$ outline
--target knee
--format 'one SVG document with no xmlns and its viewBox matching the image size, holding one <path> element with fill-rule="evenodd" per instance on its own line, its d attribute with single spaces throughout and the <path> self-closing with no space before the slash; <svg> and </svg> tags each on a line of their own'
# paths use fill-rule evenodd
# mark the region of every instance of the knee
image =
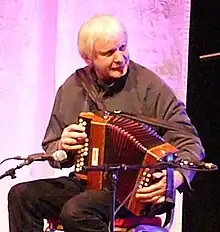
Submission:
<svg viewBox="0 0 220 232">
<path fill-rule="evenodd" d="M 27 185 L 25 183 L 21 183 L 16 185 L 15 185 L 9 190 L 8 197 L 8 202 L 9 204 L 19 200 L 24 197 L 25 197 L 26 193 L 25 195 L 26 188 L 27 190 Z"/>
<path fill-rule="evenodd" d="M 109 209 L 105 210 L 102 205 L 106 203 L 103 203 L 101 198 L 102 194 L 90 191 L 87 191 L 70 199 L 63 207 L 60 216 L 60 220 L 64 227 L 64 230 L 69 231 L 78 231 L 78 230 L 82 231 L 82 227 L 89 231 L 90 230 L 92 226 L 92 230 L 96 231 L 100 231 L 100 228 L 105 228 L 107 224 L 108 220 L 108 215 Z"/>
<path fill-rule="evenodd" d="M 75 201 L 72 199 L 66 203 L 63 207 L 61 211 L 60 218 L 61 222 L 63 223 L 67 222 L 71 220 L 72 221 L 80 215 L 81 208 L 79 204 Z"/>
</svg>

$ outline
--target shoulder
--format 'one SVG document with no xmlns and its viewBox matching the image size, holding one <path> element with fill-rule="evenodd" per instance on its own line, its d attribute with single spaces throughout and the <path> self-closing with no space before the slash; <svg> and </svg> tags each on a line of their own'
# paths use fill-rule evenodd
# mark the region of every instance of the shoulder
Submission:
<svg viewBox="0 0 220 232">
<path fill-rule="evenodd" d="M 83 87 L 80 85 L 80 81 L 78 80 L 76 72 L 75 72 L 69 76 L 59 88 L 57 92 L 55 101 L 55 105 L 58 110 L 60 118 L 61 118 L 64 125 L 68 125 L 72 123 L 77 121 L 78 114 L 82 111 L 83 111 L 85 104 L 85 96 Z"/>
<path fill-rule="evenodd" d="M 78 69 L 67 78 L 64 82 L 59 88 L 58 91 L 63 93 L 66 94 L 70 93 L 71 92 L 72 94 L 76 93 L 80 91 L 82 91 L 82 87 L 81 83 L 79 79 L 79 73 L 83 71 L 88 69 L 87 65 L 86 67 Z"/>
<path fill-rule="evenodd" d="M 174 93 L 171 87 L 168 86 L 165 81 L 161 78 L 154 72 L 146 67 L 132 61 L 131 62 L 130 66 L 131 68 L 131 72 L 133 72 L 132 78 L 134 78 L 137 84 L 140 88 L 144 88 L 145 90 L 152 91 L 156 93 L 161 93 L 165 92 L 166 93 L 170 93 L 172 96 Z"/>
</svg>

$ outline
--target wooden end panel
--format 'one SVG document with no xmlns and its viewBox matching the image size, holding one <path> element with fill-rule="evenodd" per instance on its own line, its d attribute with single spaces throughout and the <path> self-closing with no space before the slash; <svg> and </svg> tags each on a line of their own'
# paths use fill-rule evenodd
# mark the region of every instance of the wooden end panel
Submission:
<svg viewBox="0 0 220 232">
<path fill-rule="evenodd" d="M 103 165 L 104 163 L 104 158 L 105 140 L 106 124 L 104 123 L 96 122 L 92 121 L 91 126 L 89 140 L 89 154 L 88 165 L 90 166 L 94 166 Z M 88 176 L 87 180 L 87 184 L 89 189 L 98 190 L 102 189 L 103 185 L 103 172 L 99 171 L 91 171 L 86 175 Z"/>
<path fill-rule="evenodd" d="M 152 148 L 148 150 L 147 151 L 148 154 L 152 156 L 157 160 L 158 160 L 164 157 L 169 153 L 174 153 L 178 152 L 178 149 L 172 145 L 168 143 L 163 143 L 165 144 L 162 144 L 158 146 Z"/>
<path fill-rule="evenodd" d="M 144 165 L 149 164 L 155 164 L 159 161 L 158 160 L 164 157 L 169 153 L 175 153 L 179 150 L 177 148 L 168 143 L 164 143 L 164 144 L 154 147 L 148 150 L 142 163 Z M 136 215 L 140 215 L 141 210 L 143 209 L 145 205 L 141 203 L 135 198 L 136 190 L 133 195 L 131 197 L 128 205 L 127 208 Z M 144 172 L 155 172 L 152 170 L 150 170 L 146 168 L 144 169 L 140 169 L 136 182 L 136 186 L 138 187 L 140 182 L 141 182 L 143 175 Z M 151 180 L 148 182 L 152 182 L 154 180 Z"/>
</svg>

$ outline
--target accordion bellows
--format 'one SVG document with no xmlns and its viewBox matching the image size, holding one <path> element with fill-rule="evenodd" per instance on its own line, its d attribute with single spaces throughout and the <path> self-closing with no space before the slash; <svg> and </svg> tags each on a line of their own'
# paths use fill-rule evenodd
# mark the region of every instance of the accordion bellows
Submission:
<svg viewBox="0 0 220 232">
<path fill-rule="evenodd" d="M 98 190 L 105 188 L 109 183 L 106 172 L 100 171 L 86 171 L 82 168 L 86 166 L 115 165 L 122 165 L 120 164 L 130 165 L 143 164 L 141 165 L 154 164 L 171 152 L 176 153 L 177 149 L 169 143 L 165 142 L 163 138 L 157 134 L 157 132 L 148 125 L 138 120 L 131 119 L 128 117 L 117 114 L 111 114 L 107 117 L 103 117 L 89 112 L 81 112 L 79 119 L 79 124 L 84 125 L 88 136 L 84 143 L 84 147 L 80 149 L 75 157 L 75 171 L 80 178 L 87 179 L 87 186 L 89 189 Z M 142 188 L 151 184 L 151 170 L 147 169 L 131 170 L 121 171 L 119 174 L 119 178 L 117 184 L 117 197 L 121 202 L 136 188 Z M 139 215 L 143 206 L 135 197 L 135 190 L 134 192 L 125 206 L 132 212 L 137 215 Z"/>
</svg>

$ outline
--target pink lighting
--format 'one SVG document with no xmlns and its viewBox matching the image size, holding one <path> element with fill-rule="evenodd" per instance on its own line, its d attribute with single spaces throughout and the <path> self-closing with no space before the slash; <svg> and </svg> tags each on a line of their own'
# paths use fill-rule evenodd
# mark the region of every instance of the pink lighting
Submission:
<svg viewBox="0 0 220 232">
<path fill-rule="evenodd" d="M 19 0 L 0 0 L 0 126 L 1 130 L 0 139 L 1 143 L 0 150 L 0 161 L 5 158 L 20 155 L 25 155 L 42 151 L 41 142 L 52 106 L 56 90 L 75 69 L 85 65 L 78 54 L 76 43 L 78 29 L 83 22 L 91 16 L 97 13 L 110 13 L 115 15 L 124 22 L 129 34 L 129 46 L 131 58 L 158 73 L 174 90 L 181 99 L 185 100 L 187 77 L 188 35 L 189 28 L 190 0 L 130 0 L 112 1 L 96 0 L 94 5 L 94 0 L 50 0 L 46 1 L 32 0 L 25 1 Z M 7 193 L 10 187 L 16 183 L 42 177 L 54 176 L 56 172 L 46 163 L 37 163 L 18 171 L 16 179 L 12 180 L 8 178 L 1 180 L 0 204 L 1 208 L 1 230 L 7 232 L 8 228 L 7 209 Z M 19 162 L 9 161 L 0 167 L 0 175 L 8 169 L 16 166 Z"/>
</svg>

